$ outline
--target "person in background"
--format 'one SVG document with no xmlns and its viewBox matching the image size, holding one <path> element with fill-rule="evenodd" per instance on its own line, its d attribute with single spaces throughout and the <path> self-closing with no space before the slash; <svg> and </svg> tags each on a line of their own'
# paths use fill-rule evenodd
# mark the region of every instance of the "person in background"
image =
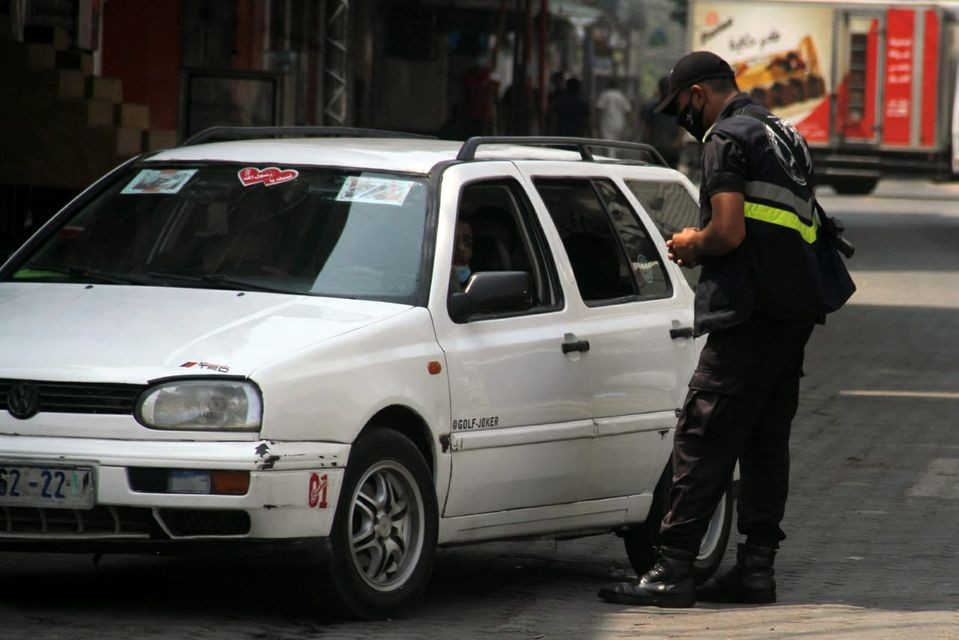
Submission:
<svg viewBox="0 0 959 640">
<path fill-rule="evenodd" d="M 563 136 L 582 137 L 590 135 L 590 106 L 581 96 L 581 82 L 576 78 L 570 78 L 566 80 L 565 91 L 556 97 L 551 115 L 551 130 L 553 134 Z"/>
<path fill-rule="evenodd" d="M 669 91 L 669 76 L 665 75 L 659 79 L 658 88 L 658 97 L 644 106 L 641 116 L 642 124 L 641 140 L 655 147 L 662 155 L 671 168 L 677 168 L 679 163 L 685 134 L 676 121 L 676 117 L 656 111 L 656 107 L 667 95 Z"/>
<path fill-rule="evenodd" d="M 461 85 L 461 99 L 459 105 L 461 119 L 461 134 L 464 139 L 474 136 L 491 134 L 495 117 L 497 83 L 491 77 L 491 72 L 487 65 L 485 56 L 479 55 L 473 62 L 472 66 L 464 72 Z"/>
<path fill-rule="evenodd" d="M 632 112 L 632 106 L 629 100 L 619 87 L 618 81 L 614 79 L 605 90 L 601 92 L 596 102 L 596 111 L 597 131 L 601 138 L 611 140 L 623 140 L 629 132 L 629 117 Z"/>
<path fill-rule="evenodd" d="M 556 98 L 564 92 L 565 78 L 563 71 L 555 71 L 550 76 L 547 109 L 552 112 Z"/>
</svg>

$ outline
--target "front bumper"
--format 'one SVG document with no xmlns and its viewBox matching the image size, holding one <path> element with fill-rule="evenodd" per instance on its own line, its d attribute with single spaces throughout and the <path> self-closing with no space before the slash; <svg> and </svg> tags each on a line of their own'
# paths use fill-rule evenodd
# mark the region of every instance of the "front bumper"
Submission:
<svg viewBox="0 0 959 640">
<path fill-rule="evenodd" d="M 0 460 L 10 463 L 80 464 L 95 468 L 95 508 L 88 510 L 14 506 L 0 507 L 0 547 L 22 547 L 29 543 L 55 546 L 67 551 L 74 542 L 77 552 L 95 544 L 98 548 L 134 546 L 175 541 L 200 542 L 205 540 L 276 541 L 328 537 L 350 449 L 348 444 L 321 442 L 281 442 L 265 440 L 243 442 L 133 441 L 97 439 L 0 436 Z M 128 470 L 134 468 L 249 471 L 250 487 L 245 495 L 219 495 L 184 493 L 155 493 L 133 490 Z M 318 500 L 317 487 L 326 489 Z"/>
</svg>

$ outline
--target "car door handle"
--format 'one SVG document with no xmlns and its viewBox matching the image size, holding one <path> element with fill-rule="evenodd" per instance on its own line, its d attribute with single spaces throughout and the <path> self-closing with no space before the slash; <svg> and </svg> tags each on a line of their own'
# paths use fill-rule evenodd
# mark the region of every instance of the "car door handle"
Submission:
<svg viewBox="0 0 959 640">
<path fill-rule="evenodd" d="M 685 327 L 670 328 L 670 337 L 673 339 L 692 338 L 694 334 L 693 327 L 689 326 Z"/>
<path fill-rule="evenodd" d="M 563 342 L 561 348 L 563 353 L 566 354 L 573 352 L 587 352 L 590 348 L 589 340 L 577 340 L 579 341 Z"/>
</svg>

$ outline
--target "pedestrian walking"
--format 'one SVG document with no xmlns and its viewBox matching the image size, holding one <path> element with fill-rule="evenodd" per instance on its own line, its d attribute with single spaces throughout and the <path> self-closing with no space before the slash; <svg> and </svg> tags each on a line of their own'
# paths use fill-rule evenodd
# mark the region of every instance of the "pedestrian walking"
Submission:
<svg viewBox="0 0 959 640">
<path fill-rule="evenodd" d="M 788 494 L 790 426 L 797 408 L 804 349 L 815 324 L 844 302 L 854 288 L 839 259 L 845 279 L 827 272 L 830 263 L 821 259 L 825 246 L 824 225 L 817 222 L 811 159 L 805 142 L 796 130 L 739 92 L 730 65 L 710 52 L 693 52 L 678 60 L 670 75 L 669 91 L 656 109 L 677 116 L 679 124 L 702 142 L 701 229 L 686 228 L 668 240 L 669 257 L 682 266 L 702 266 L 696 293 L 694 335 L 709 334 L 695 371 L 675 431 L 672 460 L 672 484 L 669 509 L 660 526 L 658 560 L 638 581 L 614 584 L 600 589 L 599 597 L 611 602 L 669 607 L 691 607 L 696 600 L 756 603 L 775 602 L 774 557 L 785 535 L 780 527 Z M 746 542 L 738 546 L 737 563 L 728 573 L 695 590 L 693 565 L 712 514 L 731 477 L 738 458 L 741 478 L 737 525 Z M 836 279 L 844 284 L 838 296 L 824 284 Z"/>
<path fill-rule="evenodd" d="M 629 131 L 629 117 L 632 112 L 632 106 L 629 100 L 619 87 L 618 83 L 615 79 L 610 82 L 609 86 L 600 93 L 595 104 L 598 134 L 601 138 L 609 140 L 623 140 Z"/>
</svg>

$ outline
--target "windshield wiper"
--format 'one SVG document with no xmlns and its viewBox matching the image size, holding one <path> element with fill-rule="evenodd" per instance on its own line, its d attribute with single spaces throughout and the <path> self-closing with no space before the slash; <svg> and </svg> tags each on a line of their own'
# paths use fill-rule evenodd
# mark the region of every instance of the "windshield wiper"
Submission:
<svg viewBox="0 0 959 640">
<path fill-rule="evenodd" d="M 103 271 L 81 266 L 73 266 L 67 267 L 52 265 L 39 265 L 29 264 L 19 271 L 27 270 L 39 272 L 48 272 L 58 274 L 73 276 L 80 278 L 114 284 L 135 284 L 140 285 L 147 284 L 145 280 L 130 274 L 121 274 Z"/>
<path fill-rule="evenodd" d="M 191 275 L 160 272 L 146 272 L 148 277 L 155 279 L 187 283 L 197 285 L 212 284 L 218 288 L 234 290 L 247 290 L 289 294 L 298 292 L 262 284 L 251 282 L 247 280 L 221 274 Z"/>
</svg>

